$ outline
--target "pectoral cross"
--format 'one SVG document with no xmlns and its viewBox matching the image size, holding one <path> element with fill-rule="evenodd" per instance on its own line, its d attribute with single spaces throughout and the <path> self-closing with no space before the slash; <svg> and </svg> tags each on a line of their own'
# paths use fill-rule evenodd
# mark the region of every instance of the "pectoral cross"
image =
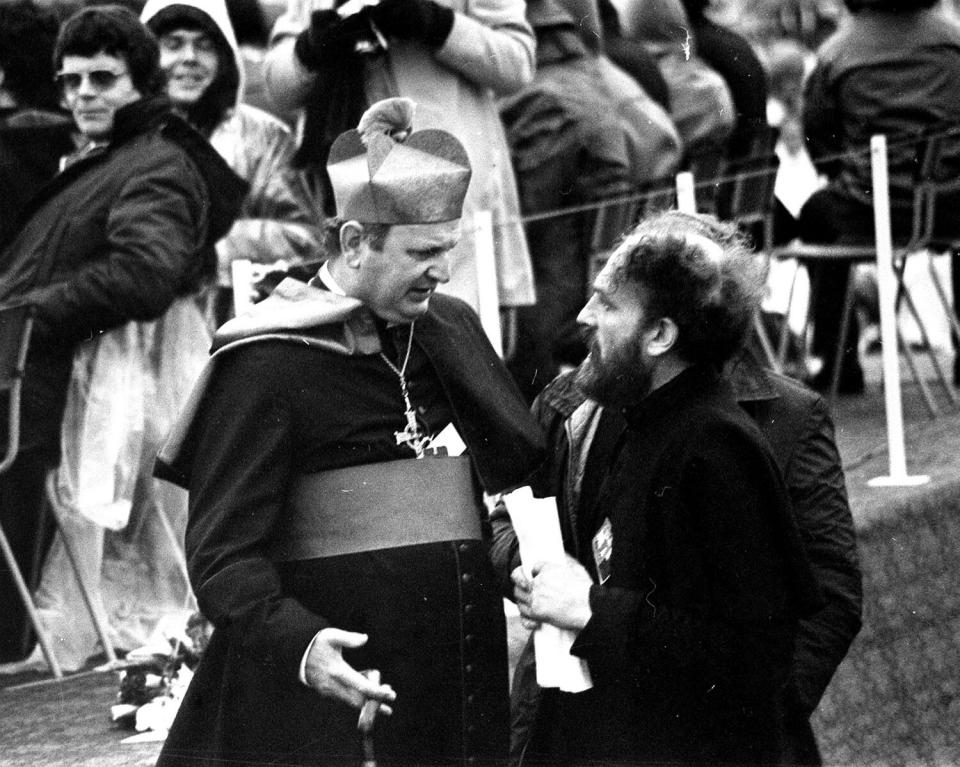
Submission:
<svg viewBox="0 0 960 767">
<path fill-rule="evenodd" d="M 427 449 L 432 439 L 431 437 L 423 434 L 416 419 L 416 415 L 412 408 L 406 408 L 405 413 L 407 421 L 405 428 L 401 431 L 394 432 L 397 445 L 405 444 L 414 450 L 417 458 L 423 458 L 427 453 Z"/>
</svg>

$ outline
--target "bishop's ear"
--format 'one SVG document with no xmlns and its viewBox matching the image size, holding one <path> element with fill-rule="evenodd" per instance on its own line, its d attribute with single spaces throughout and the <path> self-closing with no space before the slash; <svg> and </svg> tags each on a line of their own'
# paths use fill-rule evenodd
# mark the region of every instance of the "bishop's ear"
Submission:
<svg viewBox="0 0 960 767">
<path fill-rule="evenodd" d="M 359 264 L 364 231 L 363 225 L 354 220 L 349 220 L 341 225 L 339 235 L 340 245 L 340 249 L 346 263 L 351 266 L 355 266 Z"/>
</svg>

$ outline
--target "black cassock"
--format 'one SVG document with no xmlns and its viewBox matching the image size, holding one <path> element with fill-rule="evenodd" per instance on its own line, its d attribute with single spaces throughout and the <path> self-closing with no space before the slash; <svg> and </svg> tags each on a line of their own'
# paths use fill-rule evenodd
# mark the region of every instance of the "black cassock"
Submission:
<svg viewBox="0 0 960 767">
<path fill-rule="evenodd" d="M 507 664 L 502 600 L 488 559 L 488 540 L 453 540 L 279 563 L 269 554 L 290 515 L 287 493 L 294 478 L 326 470 L 413 457 L 393 436 L 406 425 L 398 377 L 377 353 L 346 355 L 287 339 L 256 341 L 221 354 L 175 469 L 160 472 L 188 484 L 191 495 L 186 543 L 191 577 L 202 611 L 216 628 L 163 750 L 159 764 L 359 764 L 362 759 L 356 709 L 322 696 L 299 682 L 299 664 L 311 638 L 325 626 L 368 634 L 367 646 L 343 654 L 356 669 L 377 668 L 398 694 L 392 717 L 379 716 L 373 736 L 378 764 L 494 764 L 506 757 L 508 738 Z M 481 483 L 490 493 L 522 483 L 543 457 L 540 432 L 485 338 L 473 312 L 454 298 L 433 296 L 429 313 L 417 321 L 407 375 L 412 403 L 425 430 L 435 433 L 452 421 L 466 443 Z M 388 358 L 400 368 L 406 351 L 409 328 L 369 324 Z M 479 481 L 470 513 L 483 514 Z"/>
</svg>

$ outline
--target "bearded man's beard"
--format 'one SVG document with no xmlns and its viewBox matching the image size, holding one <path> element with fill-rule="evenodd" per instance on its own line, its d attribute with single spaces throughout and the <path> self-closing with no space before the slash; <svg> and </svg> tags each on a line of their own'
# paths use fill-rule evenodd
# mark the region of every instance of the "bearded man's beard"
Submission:
<svg viewBox="0 0 960 767">
<path fill-rule="evenodd" d="M 577 370 L 574 381 L 584 393 L 604 406 L 625 406 L 638 402 L 649 393 L 652 380 L 652 366 L 650 360 L 644 353 L 639 343 L 623 345 L 617 348 L 611 349 L 606 358 L 602 359 L 596 338 L 589 345 L 589 354 Z"/>
</svg>

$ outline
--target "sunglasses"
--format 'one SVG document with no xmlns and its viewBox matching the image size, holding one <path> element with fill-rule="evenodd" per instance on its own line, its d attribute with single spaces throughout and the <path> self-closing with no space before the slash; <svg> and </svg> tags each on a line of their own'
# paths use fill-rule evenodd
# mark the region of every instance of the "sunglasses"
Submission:
<svg viewBox="0 0 960 767">
<path fill-rule="evenodd" d="M 102 92 L 111 89 L 121 77 L 126 76 L 127 72 L 116 73 L 109 70 L 94 70 L 86 73 L 72 72 L 60 72 L 53 78 L 63 93 L 76 93 L 81 86 L 84 77 L 86 77 L 93 89 Z"/>
</svg>

